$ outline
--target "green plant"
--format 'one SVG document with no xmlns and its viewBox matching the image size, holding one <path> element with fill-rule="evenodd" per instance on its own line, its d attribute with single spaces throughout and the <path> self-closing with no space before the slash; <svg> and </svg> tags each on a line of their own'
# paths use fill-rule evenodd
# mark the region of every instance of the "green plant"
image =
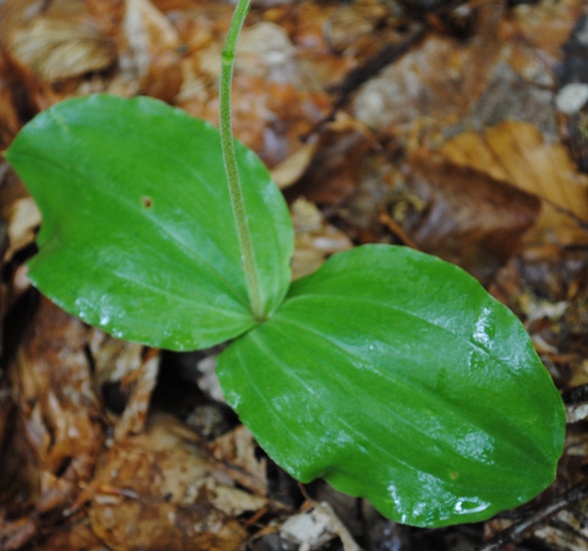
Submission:
<svg viewBox="0 0 588 551">
<path fill-rule="evenodd" d="M 552 481 L 563 444 L 564 412 L 561 399 L 518 319 L 461 269 L 434 257 L 404 247 L 367 245 L 333 256 L 317 272 L 291 284 L 289 264 L 293 248 L 293 232 L 286 204 L 259 158 L 231 136 L 230 87 L 236 41 L 250 2 L 239 0 L 224 52 L 221 91 L 221 130 L 150 98 L 123 99 L 102 94 L 65 101 L 40 114 L 19 133 L 6 155 L 42 209 L 43 223 L 38 239 L 39 253 L 30 261 L 31 282 L 64 309 L 118 337 L 172 350 L 194 350 L 234 339 L 218 359 L 218 375 L 227 400 L 271 457 L 302 483 L 321 476 L 342 492 L 367 498 L 385 515 L 400 522 L 427 527 L 480 520 L 529 500 Z M 221 175 L 225 164 L 228 186 Z"/>
</svg>

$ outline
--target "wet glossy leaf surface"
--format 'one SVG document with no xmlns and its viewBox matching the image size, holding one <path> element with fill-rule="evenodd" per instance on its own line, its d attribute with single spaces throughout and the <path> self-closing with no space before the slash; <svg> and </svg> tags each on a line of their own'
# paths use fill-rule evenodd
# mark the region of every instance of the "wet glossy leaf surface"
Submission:
<svg viewBox="0 0 588 551">
<path fill-rule="evenodd" d="M 52 330 L 62 317 L 48 310 L 45 322 L 25 316 L 34 293 L 26 274 L 39 218 L 20 180 L 0 160 L 0 318 L 2 358 L 18 360 L 0 363 L 0 536 L 2 549 L 89 550 L 145 548 L 170 550 L 236 548 L 248 551 L 295 551 L 303 544 L 323 551 L 337 546 L 352 550 L 337 527 L 343 524 L 361 549 L 481 549 L 506 530 L 519 536 L 505 547 L 586 550 L 588 500 L 572 502 L 567 491 L 585 479 L 588 364 L 588 234 L 575 218 L 543 201 L 538 221 L 527 207 L 501 185 L 520 187 L 585 217 L 582 171 L 586 173 L 586 105 L 560 107 L 568 85 L 587 87 L 586 1 L 463 3 L 447 17 L 429 13 L 402 14 L 403 6 L 441 6 L 444 2 L 363 0 L 352 2 L 257 0 L 244 27 L 234 83 L 234 133 L 261 156 L 281 182 L 292 205 L 299 251 L 295 273 L 308 272 L 347 241 L 408 244 L 461 265 L 518 314 L 566 401 L 569 414 L 565 455 L 559 463 L 557 482 L 523 508 L 467 528 L 413 529 L 380 517 L 368 503 L 340 494 L 321 481 L 301 486 L 264 456 L 235 420 L 222 400 L 214 374 L 214 351 L 163 355 L 152 401 L 147 394 L 154 382 L 151 361 L 142 362 L 141 346 L 120 344 L 127 353 L 115 354 L 91 331 L 69 331 L 65 342 Z M 215 0 L 154 0 L 59 2 L 5 0 L 0 7 L 0 152 L 4 151 L 31 115 L 65 99 L 97 91 L 125 96 L 152 95 L 216 124 L 220 52 L 234 3 Z M 270 509 L 241 513 L 252 499 L 240 494 L 241 509 L 219 518 L 219 488 L 194 476 L 194 463 L 202 459 L 191 440 L 178 445 L 176 424 L 164 422 L 168 430 L 157 430 L 160 407 L 197 431 L 214 455 L 214 477 L 269 499 Z M 425 36 L 400 58 L 391 60 L 352 95 L 333 121 L 317 126 L 339 98 L 336 88 L 373 55 L 405 43 L 415 29 L 430 24 Z M 318 509 L 325 501 L 337 512 L 324 533 L 342 540 L 316 544 Z M 74 352 L 80 350 L 82 374 L 89 342 L 93 370 L 69 382 Z M 98 430 L 91 439 L 68 437 L 97 403 L 89 423 Z M 320 211 L 321 219 L 300 217 L 295 201 L 303 197 Z M 84 488 L 86 500 L 72 516 L 64 516 L 61 507 Z M 95 393 L 95 404 L 68 398 L 82 382 Z M 88 452 L 104 440 L 102 468 L 78 468 L 90 464 Z M 39 345 L 32 352 L 28 339 L 20 336 L 24 328 L 37 332 Z M 533 518 L 542 520 L 523 533 L 519 528 Z M 533 126 L 523 133 L 515 127 L 521 123 Z M 439 171 L 438 156 L 451 170 Z M 459 178 L 474 168 L 478 176 Z M 112 435 L 126 437 L 112 446 Z M 177 490 L 169 502 L 170 482 Z"/>
<path fill-rule="evenodd" d="M 417 525 L 439 525 L 477 521 L 525 502 L 552 482 L 563 443 L 564 417 L 561 399 L 518 319 L 488 294 L 475 280 L 455 266 L 403 247 L 364 246 L 332 257 L 317 273 L 295 282 L 284 304 L 271 319 L 232 344 L 219 358 L 219 377 L 228 401 L 271 457 L 295 477 L 306 482 L 322 476 L 339 491 L 367 497 L 382 513 L 397 521 Z"/>
<path fill-rule="evenodd" d="M 41 251 L 30 264 L 30 277 L 38 288 L 68 311 L 116 336 L 170 349 L 196 349 L 231 339 L 254 325 L 249 309 L 237 237 L 222 166 L 220 143 L 216 128 L 148 97 L 129 100 L 103 95 L 64 102 L 41 114 L 20 133 L 8 152 L 9 160 L 33 194 L 43 214 L 43 225 L 37 241 Z M 293 236 L 286 205 L 263 164 L 249 149 L 238 147 L 238 158 L 244 170 L 242 180 L 265 309 L 269 312 L 281 301 L 289 283 Z M 74 270 L 84 277 L 71 277 Z"/>
</svg>

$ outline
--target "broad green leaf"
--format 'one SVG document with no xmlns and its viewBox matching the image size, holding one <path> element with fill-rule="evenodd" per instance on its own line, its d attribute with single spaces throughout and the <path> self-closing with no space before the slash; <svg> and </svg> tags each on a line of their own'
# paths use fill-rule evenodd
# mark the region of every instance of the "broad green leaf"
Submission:
<svg viewBox="0 0 588 551">
<path fill-rule="evenodd" d="M 116 336 L 164 348 L 183 350 L 210 346 L 236 336 L 255 325 L 250 312 L 238 241 L 223 169 L 219 132 L 212 126 L 152 98 L 123 99 L 105 94 L 63 102 L 40 114 L 20 132 L 7 153 L 8 160 L 26 184 L 42 211 L 43 223 L 38 239 L 39 253 L 30 264 L 30 278 L 38 288 L 66 310 Z M 280 304 L 288 288 L 290 275 L 289 262 L 293 245 L 293 234 L 286 204 L 262 162 L 249 149 L 237 143 L 237 159 L 242 169 L 242 182 L 263 301 L 268 314 Z"/>
<path fill-rule="evenodd" d="M 238 339 L 220 355 L 218 372 L 227 400 L 272 458 L 303 483 L 322 476 L 339 491 L 368 498 L 381 513 L 397 521 L 420 526 L 437 526 L 480 520 L 529 500 L 552 482 L 563 444 L 564 412 L 561 399 L 518 319 L 461 269 L 433 257 L 405 248 L 378 245 L 361 247 L 332 257 L 319 271 L 294 283 L 285 302 L 271 319 Z"/>
</svg>

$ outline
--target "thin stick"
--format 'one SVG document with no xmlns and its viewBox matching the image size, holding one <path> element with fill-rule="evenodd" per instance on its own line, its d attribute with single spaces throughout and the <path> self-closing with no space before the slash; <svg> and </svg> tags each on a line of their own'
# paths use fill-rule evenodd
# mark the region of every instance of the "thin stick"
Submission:
<svg viewBox="0 0 588 551">
<path fill-rule="evenodd" d="M 519 541 L 528 535 L 528 533 L 535 529 L 542 523 L 566 507 L 583 499 L 587 496 L 588 488 L 588 481 L 583 481 L 577 485 L 561 496 L 560 496 L 544 506 L 528 518 L 517 523 L 496 535 L 493 540 L 478 548 L 477 551 L 500 551 L 506 544 Z"/>
<path fill-rule="evenodd" d="M 231 96 L 233 71 L 237 41 L 250 5 L 250 0 L 239 0 L 234 12 L 224 48 L 222 52 L 222 63 L 220 83 L 220 130 L 223 158 L 233 213 L 236 223 L 244 272 L 246 280 L 251 312 L 256 320 L 261 320 L 265 319 L 264 305 L 261 298 L 259 281 L 255 261 L 254 251 L 247 216 L 235 152 L 232 125 Z"/>
</svg>

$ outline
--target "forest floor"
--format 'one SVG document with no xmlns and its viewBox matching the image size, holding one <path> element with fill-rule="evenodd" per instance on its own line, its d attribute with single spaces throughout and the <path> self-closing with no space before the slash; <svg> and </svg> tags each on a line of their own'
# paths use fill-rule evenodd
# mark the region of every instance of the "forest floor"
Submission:
<svg viewBox="0 0 588 551">
<path fill-rule="evenodd" d="M 320 481 L 300 486 L 268 459 L 224 402 L 214 375 L 215 350 L 181 354 L 157 351 L 114 339 L 59 310 L 30 286 L 26 267 L 41 220 L 34 201 L 6 163 L 0 159 L 0 369 L 0 549 L 7 550 L 338 550 L 394 551 L 463 550 L 588 550 L 588 488 L 586 484 L 588 391 L 588 6 L 585 0 L 537 1 L 255 0 L 239 42 L 233 97 L 235 134 L 262 157 L 288 200 L 296 231 L 295 278 L 313 271 L 330 255 L 366 242 L 401 244 L 440 256 L 463 267 L 521 318 L 568 408 L 567 439 L 556 482 L 531 503 L 481 524 L 438 529 L 413 529 L 382 518 L 364 501 L 339 494 Z M 218 0 L 0 0 L 0 152 L 7 148 L 21 127 L 35 114 L 64 99 L 96 92 L 155 96 L 217 125 L 220 54 L 234 5 Z"/>
</svg>

